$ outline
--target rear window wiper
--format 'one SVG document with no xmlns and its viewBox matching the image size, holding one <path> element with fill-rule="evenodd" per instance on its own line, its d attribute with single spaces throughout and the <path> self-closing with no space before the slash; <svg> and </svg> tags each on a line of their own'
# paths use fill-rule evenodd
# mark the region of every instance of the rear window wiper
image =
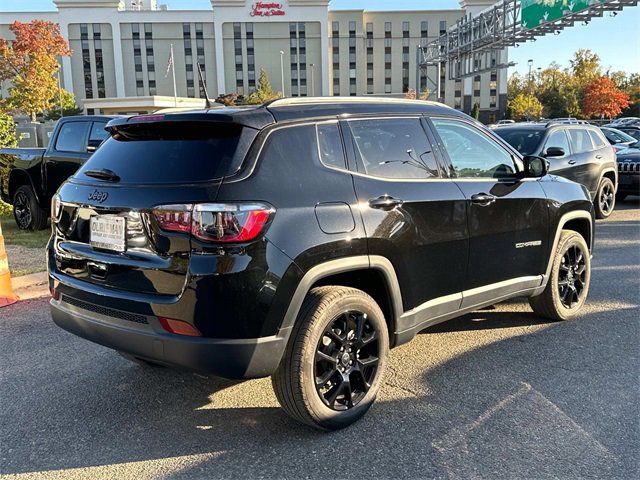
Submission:
<svg viewBox="0 0 640 480">
<path fill-rule="evenodd" d="M 83 171 L 84 175 L 106 181 L 115 182 L 119 182 L 120 178 L 116 173 L 111 170 L 107 169 L 101 169 L 99 170 L 88 170 L 84 172 Z"/>
</svg>

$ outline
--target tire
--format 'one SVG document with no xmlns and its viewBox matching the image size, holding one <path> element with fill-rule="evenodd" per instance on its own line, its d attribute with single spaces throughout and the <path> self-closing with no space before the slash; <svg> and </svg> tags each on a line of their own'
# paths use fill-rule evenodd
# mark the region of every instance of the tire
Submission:
<svg viewBox="0 0 640 480">
<path fill-rule="evenodd" d="M 614 210 L 616 197 L 615 196 L 615 187 L 612 181 L 609 178 L 605 177 L 601 180 L 594 202 L 595 212 L 597 219 L 605 219 L 609 217 Z"/>
<path fill-rule="evenodd" d="M 553 260 L 552 270 L 546 287 L 542 294 L 529 299 L 530 305 L 535 313 L 543 317 L 560 321 L 573 318 L 579 313 L 587 298 L 590 282 L 590 252 L 584 239 L 579 233 L 569 230 L 563 230 Z M 575 261 L 576 266 L 572 265 L 572 257 Z M 580 272 L 581 266 L 585 268 Z M 579 252 L 582 257 L 577 257 Z M 572 287 L 576 294 L 572 293 Z"/>
<path fill-rule="evenodd" d="M 272 378 L 272 383 L 277 399 L 287 414 L 305 424 L 323 430 L 335 430 L 347 427 L 365 415 L 373 403 L 382 382 L 388 357 L 389 341 L 387 326 L 384 316 L 377 303 L 365 292 L 352 288 L 337 286 L 326 286 L 312 289 L 304 301 L 283 358 Z M 317 382 L 325 386 L 317 388 Z M 344 382 L 345 377 L 349 379 L 348 384 Z"/>
<path fill-rule="evenodd" d="M 33 190 L 29 185 L 23 185 L 18 188 L 14 194 L 12 199 L 13 207 L 13 212 L 14 218 L 19 229 L 24 230 L 41 230 L 47 227 L 47 221 L 48 217 L 47 212 L 42 209 L 38 203 L 37 199 Z"/>
</svg>

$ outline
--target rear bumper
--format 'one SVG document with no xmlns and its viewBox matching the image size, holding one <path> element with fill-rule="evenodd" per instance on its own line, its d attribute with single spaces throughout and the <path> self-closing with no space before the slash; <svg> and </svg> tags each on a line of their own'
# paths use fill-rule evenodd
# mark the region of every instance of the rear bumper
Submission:
<svg viewBox="0 0 640 480">
<path fill-rule="evenodd" d="M 51 299 L 50 304 L 52 317 L 55 323 L 62 328 L 78 336 L 113 349 L 125 352 L 135 356 L 169 366 L 178 367 L 232 379 L 241 379 L 265 377 L 271 375 L 276 369 L 284 352 L 290 330 L 280 331 L 276 336 L 248 339 L 217 339 L 177 335 L 162 331 L 158 325 L 154 324 L 152 316 L 146 325 L 132 322 L 132 327 L 125 326 L 126 320 L 118 321 L 77 307 L 62 300 Z"/>
</svg>

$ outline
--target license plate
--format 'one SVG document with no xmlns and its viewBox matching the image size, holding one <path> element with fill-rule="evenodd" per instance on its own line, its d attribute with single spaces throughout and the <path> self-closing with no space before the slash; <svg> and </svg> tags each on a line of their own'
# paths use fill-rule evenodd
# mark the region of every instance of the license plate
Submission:
<svg viewBox="0 0 640 480">
<path fill-rule="evenodd" d="M 92 247 L 120 252 L 124 252 L 126 248 L 125 237 L 125 218 L 121 217 L 105 215 L 91 217 L 90 222 L 90 244 Z"/>
</svg>

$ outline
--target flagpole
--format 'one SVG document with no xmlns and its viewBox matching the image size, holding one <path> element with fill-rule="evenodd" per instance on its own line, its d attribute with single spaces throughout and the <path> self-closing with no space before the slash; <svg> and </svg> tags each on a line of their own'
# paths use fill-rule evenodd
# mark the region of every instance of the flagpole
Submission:
<svg viewBox="0 0 640 480">
<path fill-rule="evenodd" d="M 171 61 L 172 71 L 173 83 L 174 103 L 174 107 L 177 107 L 177 99 L 176 86 L 175 65 L 173 49 L 173 44 L 170 44 L 170 51 Z"/>
</svg>

